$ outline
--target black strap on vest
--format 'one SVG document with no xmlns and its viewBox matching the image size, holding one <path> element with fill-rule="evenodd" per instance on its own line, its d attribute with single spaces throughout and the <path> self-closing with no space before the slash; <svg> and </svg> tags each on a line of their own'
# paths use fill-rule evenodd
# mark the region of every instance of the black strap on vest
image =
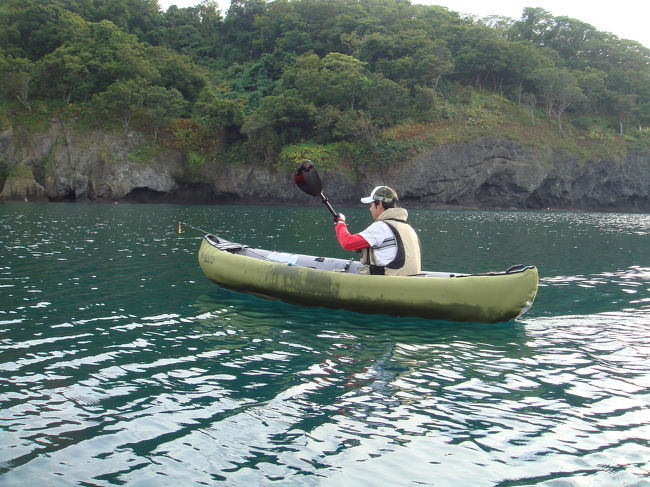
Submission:
<svg viewBox="0 0 650 487">
<path fill-rule="evenodd" d="M 392 231 L 395 236 L 397 248 L 396 258 L 390 263 L 386 265 L 387 268 L 392 269 L 398 269 L 404 266 L 405 260 L 405 256 L 404 245 L 400 235 L 398 231 L 390 224 L 385 221 L 385 222 L 389 227 Z"/>
<path fill-rule="evenodd" d="M 397 252 L 394 260 L 385 266 L 369 265 L 369 271 L 370 275 L 385 275 L 385 268 L 394 269 L 398 269 L 404 266 L 405 260 L 405 254 L 403 242 L 399 233 L 395 228 L 395 227 L 384 220 L 394 235 L 397 247 Z M 393 220 L 405 223 L 404 220 L 393 219 Z"/>
</svg>

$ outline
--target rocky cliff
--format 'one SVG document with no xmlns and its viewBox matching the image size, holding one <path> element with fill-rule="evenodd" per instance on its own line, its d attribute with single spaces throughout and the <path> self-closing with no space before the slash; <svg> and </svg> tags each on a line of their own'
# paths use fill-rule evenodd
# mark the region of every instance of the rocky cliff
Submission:
<svg viewBox="0 0 650 487">
<path fill-rule="evenodd" d="M 604 210 L 650 210 L 650 153 L 631 153 L 617 160 L 582 161 L 566 153 L 549 149 L 530 148 L 506 139 L 486 137 L 473 142 L 436 147 L 414 159 L 375 173 L 353 176 L 343 172 L 321 172 L 328 197 L 340 204 L 357 202 L 359 195 L 378 184 L 390 184 L 410 207 L 536 208 L 562 208 Z M 57 121 L 53 121 L 46 131 L 35 133 L 9 129 L 0 134 L 0 161 L 8 168 L 0 182 L 0 199 L 9 200 L 175 202 L 214 203 L 319 204 L 294 187 L 289 173 L 255 165 L 218 163 L 214 161 L 192 166 L 177 150 L 158 151 L 140 163 L 135 156 L 143 145 L 139 138 L 103 132 L 78 132 Z"/>
<path fill-rule="evenodd" d="M 521 144 L 501 138 L 486 137 L 469 144 L 454 144 L 437 148 L 387 173 L 386 179 L 402 190 L 403 198 L 411 199 L 423 206 L 439 204 L 486 208 L 501 208 L 619 210 L 650 210 L 650 153 L 630 153 L 617 160 L 581 160 L 564 152 L 550 149 L 525 148 Z"/>
</svg>

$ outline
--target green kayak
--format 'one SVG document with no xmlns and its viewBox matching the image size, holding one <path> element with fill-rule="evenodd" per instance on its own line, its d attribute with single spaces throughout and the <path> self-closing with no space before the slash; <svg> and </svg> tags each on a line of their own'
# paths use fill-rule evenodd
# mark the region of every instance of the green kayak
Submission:
<svg viewBox="0 0 650 487">
<path fill-rule="evenodd" d="M 538 273 L 536 267 L 519 265 L 502 272 L 475 274 L 463 274 L 432 272 L 423 272 L 417 275 L 404 277 L 366 275 L 358 273 L 360 265 L 357 261 L 278 252 L 257 249 L 227 241 L 213 235 L 206 235 L 203 239 L 198 253 L 199 265 L 208 278 L 222 287 L 263 297 L 301 305 L 318 306 L 368 313 L 419 317 L 442 320 L 493 323 L 512 320 L 531 308 L 538 286 Z"/>
</svg>

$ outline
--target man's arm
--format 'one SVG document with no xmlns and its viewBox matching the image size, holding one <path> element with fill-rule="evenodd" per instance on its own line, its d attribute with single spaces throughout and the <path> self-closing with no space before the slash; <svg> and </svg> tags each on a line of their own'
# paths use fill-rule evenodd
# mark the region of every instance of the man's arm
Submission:
<svg viewBox="0 0 650 487">
<path fill-rule="evenodd" d="M 344 250 L 359 250 L 371 246 L 361 234 L 355 234 L 353 235 L 349 233 L 347 226 L 344 221 L 339 220 L 335 226 L 335 230 L 338 242 Z"/>
</svg>

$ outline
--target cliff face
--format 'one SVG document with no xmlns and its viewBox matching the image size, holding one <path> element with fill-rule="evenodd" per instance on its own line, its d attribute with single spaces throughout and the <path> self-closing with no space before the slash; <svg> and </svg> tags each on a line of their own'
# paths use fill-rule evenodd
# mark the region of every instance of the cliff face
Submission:
<svg viewBox="0 0 650 487">
<path fill-rule="evenodd" d="M 489 208 L 520 208 L 543 209 L 548 208 L 606 210 L 650 210 L 650 153 L 630 153 L 618 160 L 581 161 L 563 152 L 526 148 L 515 142 L 498 138 L 486 137 L 469 144 L 455 144 L 437 148 L 388 172 L 386 179 L 402 190 L 402 197 L 414 200 L 425 206 L 436 204 Z"/>
<path fill-rule="evenodd" d="M 607 210 L 650 210 L 650 153 L 630 153 L 619 160 L 580 161 L 563 152 L 528 148 L 506 139 L 487 137 L 468 143 L 437 147 L 415 159 L 383 170 L 379 173 L 355 177 L 336 172 L 321 173 L 328 197 L 340 204 L 358 202 L 359 196 L 378 184 L 388 184 L 396 189 L 404 202 L 413 207 L 538 208 L 565 208 Z M 208 162 L 192 168 L 178 151 L 164 151 L 148 157 L 146 162 L 136 162 L 133 157 L 141 146 L 141 140 L 103 132 L 76 133 L 59 122 L 52 122 L 48 130 L 42 133 L 17 133 L 10 129 L 0 134 L 0 158 L 10 169 L 8 176 L 0 184 L 0 199 L 11 200 L 183 202 L 204 203 L 272 203 L 318 204 L 318 200 L 308 197 L 296 188 L 289 173 L 252 165 Z"/>
</svg>

